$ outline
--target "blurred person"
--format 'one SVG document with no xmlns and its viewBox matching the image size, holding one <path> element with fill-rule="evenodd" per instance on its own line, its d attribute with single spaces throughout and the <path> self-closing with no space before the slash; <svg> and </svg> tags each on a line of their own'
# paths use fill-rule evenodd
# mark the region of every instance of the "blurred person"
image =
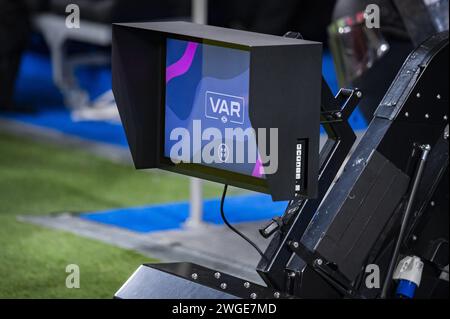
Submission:
<svg viewBox="0 0 450 319">
<path fill-rule="evenodd" d="M 364 98 L 360 104 L 360 109 L 368 121 L 372 120 L 373 114 L 407 56 L 414 48 L 406 30 L 401 16 L 393 0 L 338 0 L 333 15 L 334 24 L 338 24 L 337 21 L 345 25 L 345 30 L 342 34 L 336 33 L 336 26 L 333 33 L 330 27 L 330 37 L 336 40 L 336 47 L 332 48 L 334 58 L 336 63 L 340 86 L 351 86 L 360 88 L 364 93 Z M 355 21 L 357 15 L 363 13 L 367 6 L 373 4 L 377 5 L 380 9 L 380 28 L 366 29 L 364 22 L 347 25 L 347 21 Z"/>
<path fill-rule="evenodd" d="M 28 11 L 25 3 L 21 0 L 0 0 L 0 111 L 8 111 L 23 112 L 32 111 L 27 107 L 14 105 L 13 98 L 15 83 L 19 68 L 22 54 L 27 45 L 30 32 L 30 27 Z"/>
</svg>

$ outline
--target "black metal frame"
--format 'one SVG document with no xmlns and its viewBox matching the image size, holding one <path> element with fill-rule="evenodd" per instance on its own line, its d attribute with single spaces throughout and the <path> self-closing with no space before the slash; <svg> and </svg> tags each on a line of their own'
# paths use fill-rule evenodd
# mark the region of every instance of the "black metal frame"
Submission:
<svg viewBox="0 0 450 319">
<path fill-rule="evenodd" d="M 276 218 L 268 225 L 259 231 L 264 238 L 270 237 L 276 230 L 282 229 L 271 242 L 265 253 L 266 257 L 259 262 L 257 271 L 267 284 L 291 294 L 291 281 L 298 275 L 294 272 L 286 272 L 284 268 L 292 258 L 292 253 L 300 253 L 309 260 L 308 256 L 313 252 L 308 253 L 307 248 L 298 242 L 298 235 L 303 233 L 318 206 L 332 183 L 354 144 L 356 136 L 348 121 L 350 116 L 362 98 L 362 92 L 357 89 L 341 89 L 334 98 L 330 88 L 323 77 L 322 80 L 321 117 L 321 124 L 327 134 L 327 140 L 320 152 L 319 180 L 318 195 L 316 199 L 297 200 L 291 201 L 282 217 Z M 284 37 L 301 38 L 301 34 L 296 32 L 288 32 Z M 300 247 L 305 249 L 293 248 L 292 243 Z"/>
<path fill-rule="evenodd" d="M 435 239 L 436 226 L 448 217 L 448 98 L 448 75 L 444 75 L 442 65 L 448 65 L 448 32 L 434 36 L 412 53 L 408 58 L 376 112 L 375 117 L 361 141 L 348 159 L 340 176 L 339 172 L 355 142 L 356 137 L 348 122 L 348 118 L 362 96 L 359 90 L 342 90 L 334 98 L 327 84 L 323 81 L 322 104 L 322 123 L 328 135 L 328 139 L 320 154 L 319 197 L 315 199 L 291 201 L 284 214 L 268 227 L 270 232 L 261 232 L 267 236 L 275 235 L 256 269 L 268 287 L 247 283 L 258 288 L 259 294 L 249 296 L 246 282 L 232 276 L 220 277 L 233 285 L 230 295 L 242 298 L 288 298 L 292 296 L 309 298 L 368 297 L 378 297 L 376 290 L 367 291 L 359 285 L 362 271 L 345 271 L 336 262 L 328 257 L 329 252 L 321 237 L 330 231 L 330 225 L 339 217 L 346 214 L 341 207 L 351 199 L 350 192 L 356 188 L 367 188 L 366 184 L 359 185 L 365 167 L 380 167 L 385 175 L 395 171 L 401 183 L 391 191 L 397 194 L 390 199 L 388 219 L 383 221 L 383 229 L 371 230 L 377 237 L 366 250 L 358 255 L 359 261 L 379 264 L 381 269 L 386 269 L 392 257 L 392 248 L 397 238 L 402 208 L 408 193 L 408 182 L 414 173 L 411 163 L 411 149 L 416 145 L 431 144 L 430 159 L 425 167 L 417 198 L 414 202 L 414 215 L 403 240 L 401 254 L 415 254 L 428 259 L 427 263 L 435 265 L 426 269 L 423 275 L 434 287 L 419 289 L 421 296 L 432 297 L 435 287 L 443 282 L 436 273 L 443 266 L 435 258 L 436 252 L 440 250 L 441 244 L 432 249 L 432 257 L 427 257 L 429 243 Z M 190 296 L 196 297 L 199 287 L 212 288 L 216 291 L 226 290 L 218 284 L 215 272 L 193 264 L 180 263 L 167 265 L 145 265 L 150 268 L 171 275 L 169 286 L 186 287 L 185 281 L 196 282 L 189 287 Z M 433 207 L 431 199 L 442 202 L 445 211 L 441 212 L 440 218 L 429 226 L 427 220 Z M 158 286 L 147 297 L 173 297 L 170 292 L 162 293 L 163 286 Z M 431 116 L 421 106 L 435 104 Z M 448 221 L 441 231 L 448 241 Z M 444 95 L 436 99 L 436 95 L 437 89 Z M 420 92 L 427 94 L 419 103 Z M 423 238 L 414 239 L 415 234 L 423 234 Z M 315 226 L 319 226 L 319 231 L 310 232 Z M 199 268 L 202 273 L 202 280 L 198 280 Z M 129 295 L 120 289 L 122 297 Z M 448 265 L 448 248 L 445 259 Z M 387 297 L 391 296 L 392 291 L 387 291 Z M 420 230 L 421 226 L 432 230 Z M 448 281 L 446 289 L 448 296 Z"/>
<path fill-rule="evenodd" d="M 271 281 L 271 278 L 284 280 L 280 275 L 284 273 L 283 265 L 287 264 L 289 259 L 293 253 L 306 256 L 307 249 L 302 251 L 306 254 L 300 254 L 300 249 L 293 248 L 291 244 L 300 228 L 305 228 L 307 224 L 306 214 L 310 218 L 328 189 L 356 140 L 356 135 L 347 120 L 362 97 L 362 93 L 358 90 L 341 89 L 335 98 L 327 84 L 323 79 L 322 86 L 322 103 L 321 122 L 328 135 L 328 139 L 321 151 L 320 160 L 319 197 L 313 200 L 296 200 L 291 203 L 286 210 L 285 215 L 291 217 L 295 215 L 295 221 L 290 223 L 288 233 L 292 236 L 286 236 L 280 245 L 275 239 L 270 244 L 278 246 L 279 250 L 271 259 L 266 271 L 260 271 L 261 261 L 257 270 L 268 284 L 266 287 L 225 274 L 220 273 L 221 281 L 217 277 L 218 272 L 201 266 L 189 263 L 155 264 L 143 265 L 173 275 L 180 278 L 173 278 L 173 285 L 181 285 L 180 281 L 189 281 L 207 287 L 211 287 L 242 298 L 294 298 L 293 291 L 291 291 L 275 280 Z M 334 278 L 342 278 L 336 281 L 336 288 L 344 281 L 343 277 L 325 266 L 315 263 L 317 272 L 330 279 L 330 285 L 334 284 Z M 119 298 L 127 298 L 128 292 L 125 285 L 115 297 Z M 342 291 L 352 297 L 353 293 L 344 283 Z M 148 289 L 148 287 L 134 286 L 133 289 Z M 223 282 L 227 283 L 227 288 L 220 287 Z M 263 257 L 262 261 L 266 262 L 270 260 Z M 301 212 L 305 212 L 302 216 Z"/>
<path fill-rule="evenodd" d="M 295 242 L 299 240 L 299 234 L 303 233 L 317 208 L 332 183 L 354 144 L 356 136 L 348 121 L 349 117 L 362 97 L 362 92 L 357 89 L 341 89 L 335 98 L 333 97 L 330 89 L 324 79 L 322 85 L 321 122 L 328 136 L 327 140 L 320 153 L 319 193 L 317 199 L 299 200 L 291 202 L 284 214 L 290 217 L 283 225 L 285 229 L 273 239 L 266 251 L 267 259 L 262 259 L 258 265 L 257 270 L 266 283 L 281 290 L 288 290 L 287 278 L 291 278 L 293 274 L 286 273 L 285 268 L 292 256 L 293 252 L 289 245 L 290 242 Z"/>
<path fill-rule="evenodd" d="M 297 296 L 313 297 L 316 293 L 310 290 L 319 290 L 325 286 L 319 286 L 320 281 L 325 281 L 332 290 L 323 289 L 317 296 L 357 296 L 348 279 L 340 273 L 329 269 L 328 273 L 321 272 L 319 281 L 317 276 L 312 280 L 311 271 L 318 274 L 316 259 L 322 260 L 324 265 L 329 264 L 324 257 L 312 258 L 321 254 L 310 246 L 305 247 L 302 243 L 304 233 L 314 215 L 321 204 L 322 200 L 336 203 L 343 203 L 346 197 L 337 191 L 335 197 L 333 193 L 326 195 L 354 141 L 353 133 L 345 120 L 350 113 L 346 109 L 344 104 L 342 117 L 345 121 L 337 122 L 330 115 L 327 131 L 330 137 L 321 153 L 321 172 L 319 180 L 319 199 L 293 202 L 288 207 L 285 214 L 291 215 L 289 225 L 282 225 L 278 219 L 278 224 L 285 228 L 280 232 L 276 233 L 266 252 L 267 259 L 262 259 L 257 267 L 258 272 L 268 285 Z M 394 138 L 392 132 L 402 125 L 402 120 L 398 118 L 400 111 L 407 112 L 412 106 L 406 104 L 424 70 L 437 53 L 448 48 L 448 32 L 433 37 L 411 54 L 376 112 L 374 120 L 371 124 L 363 140 L 352 155 L 348 162 L 352 162 L 359 158 L 364 162 L 370 161 L 373 150 L 379 149 L 391 161 L 403 169 L 402 161 L 405 153 L 409 154 L 411 147 L 407 145 L 399 145 L 398 149 L 387 150 L 385 144 L 387 139 L 392 142 Z M 436 135 L 432 131 L 424 133 L 408 131 L 412 139 L 419 143 L 428 142 L 433 143 Z M 350 188 L 351 174 L 355 175 L 355 170 L 350 166 L 345 175 L 349 181 L 342 181 L 341 187 Z M 327 111 L 326 106 L 333 104 L 327 95 L 325 87 L 325 99 L 322 103 L 322 112 Z M 447 156 L 447 164 L 440 168 L 440 171 L 448 169 L 448 149 L 446 155 L 442 151 L 437 157 Z M 435 113 L 442 118 L 440 113 L 443 109 L 437 108 Z M 336 106 L 328 112 L 336 115 Z M 422 109 L 423 115 L 422 122 L 428 118 Z M 342 96 L 337 95 L 336 100 L 342 102 Z M 449 123 L 444 115 L 442 124 Z M 309 278 L 313 281 L 312 285 L 307 285 Z M 417 131 L 420 124 L 411 128 Z M 309 290 L 306 295 L 303 290 Z M 395 235 L 388 240 L 395 239 Z M 436 126 L 441 126 L 437 121 Z M 439 183 L 440 179 L 434 182 Z"/>
</svg>

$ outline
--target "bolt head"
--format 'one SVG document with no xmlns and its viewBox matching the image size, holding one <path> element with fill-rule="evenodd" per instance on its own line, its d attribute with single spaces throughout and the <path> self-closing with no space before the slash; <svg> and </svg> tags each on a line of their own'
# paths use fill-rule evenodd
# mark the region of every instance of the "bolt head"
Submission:
<svg viewBox="0 0 450 319">
<path fill-rule="evenodd" d="M 221 273 L 220 272 L 216 272 L 214 275 L 215 278 L 218 279 L 221 277 Z"/>
<path fill-rule="evenodd" d="M 441 99 L 441 95 L 440 94 L 436 94 L 438 95 L 436 96 L 439 101 Z"/>
<path fill-rule="evenodd" d="M 357 97 L 360 98 L 363 96 L 363 95 L 361 91 L 357 91 L 356 94 Z"/>
<path fill-rule="evenodd" d="M 279 292 L 275 292 L 274 294 L 274 298 L 279 299 L 280 297 L 280 293 Z"/>
<path fill-rule="evenodd" d="M 257 294 L 255 293 L 251 293 L 250 296 L 251 299 L 256 299 L 257 298 Z"/>
<path fill-rule="evenodd" d="M 405 114 L 405 117 L 409 117 L 409 112 L 405 112 L 404 116 Z"/>
<path fill-rule="evenodd" d="M 448 120 L 448 116 L 446 115 L 444 115 L 443 118 L 444 120 Z"/>
<path fill-rule="evenodd" d="M 227 288 L 227 284 L 225 283 L 221 283 L 220 286 L 221 289 L 225 290 Z"/>
<path fill-rule="evenodd" d="M 430 204 L 430 206 L 434 207 L 435 206 L 435 202 L 433 201 L 431 201 Z"/>
<path fill-rule="evenodd" d="M 193 273 L 191 276 L 192 279 L 197 280 L 198 278 L 198 274 L 197 273 Z"/>
<path fill-rule="evenodd" d="M 425 114 L 425 118 L 428 119 L 430 118 L 430 116 L 427 112 L 427 114 Z"/>
<path fill-rule="evenodd" d="M 316 259 L 315 263 L 319 266 L 321 266 L 323 263 L 322 259 L 318 258 L 320 259 Z"/>
<path fill-rule="evenodd" d="M 431 146 L 428 144 L 426 144 L 422 146 L 422 149 L 428 151 L 432 150 L 431 149 Z"/>
<path fill-rule="evenodd" d="M 421 93 L 417 93 L 416 96 L 418 98 L 422 97 L 421 96 Z"/>
<path fill-rule="evenodd" d="M 249 282 L 245 282 L 244 285 L 244 287 L 248 289 L 250 287 L 250 283 Z"/>
<path fill-rule="evenodd" d="M 293 244 L 292 244 L 294 248 L 298 248 L 299 247 L 299 243 L 297 242 L 293 242 Z"/>
</svg>

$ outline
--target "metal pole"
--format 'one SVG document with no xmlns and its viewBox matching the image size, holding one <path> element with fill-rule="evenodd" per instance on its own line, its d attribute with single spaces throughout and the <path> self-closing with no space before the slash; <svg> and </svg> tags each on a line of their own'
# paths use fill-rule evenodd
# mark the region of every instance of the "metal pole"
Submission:
<svg viewBox="0 0 450 319">
<path fill-rule="evenodd" d="M 190 201 L 189 216 L 185 224 L 186 227 L 200 227 L 203 223 L 203 200 L 202 181 L 197 178 L 190 178 Z M 202 24 L 207 24 L 208 8 L 208 0 L 192 0 L 192 22 Z"/>
<path fill-rule="evenodd" d="M 384 300 L 387 296 L 393 279 L 392 277 L 396 266 L 397 266 L 401 245 L 407 230 L 409 220 L 413 207 L 416 194 L 420 184 L 427 159 L 431 149 L 431 145 L 421 145 L 422 154 L 413 180 L 413 183 L 406 207 L 405 212 L 403 216 L 399 235 L 397 239 L 392 258 L 388 268 L 387 274 L 382 288 L 381 297 Z"/>
<path fill-rule="evenodd" d="M 190 178 L 190 199 L 189 216 L 185 223 L 185 227 L 194 228 L 203 225 L 203 203 L 202 180 L 195 178 Z"/>
<path fill-rule="evenodd" d="M 206 0 L 192 0 L 192 21 L 195 23 L 202 24 L 206 24 L 209 22 L 207 21 L 208 15 L 208 1 Z"/>
</svg>

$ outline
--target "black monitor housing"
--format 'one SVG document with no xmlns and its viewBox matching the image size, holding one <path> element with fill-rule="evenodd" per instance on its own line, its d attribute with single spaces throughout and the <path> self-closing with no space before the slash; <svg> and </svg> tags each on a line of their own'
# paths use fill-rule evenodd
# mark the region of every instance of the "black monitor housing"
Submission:
<svg viewBox="0 0 450 319">
<path fill-rule="evenodd" d="M 241 274 L 230 275 L 218 268 L 211 269 L 191 263 L 147 264 L 140 266 L 115 295 L 116 298 L 256 298 L 389 298 L 399 297 L 393 272 L 403 265 L 401 258 L 419 257 L 425 266 L 420 271 L 422 284 L 416 284 L 416 298 L 448 298 L 448 281 L 441 279 L 448 262 L 448 161 L 448 53 L 448 31 L 433 36 L 410 54 L 380 104 L 364 135 L 355 147 L 356 136 L 347 120 L 364 94 L 358 89 L 343 89 L 334 97 L 324 81 L 321 94 L 321 124 L 329 137 L 320 151 L 319 160 L 318 197 L 313 199 L 300 198 L 290 201 L 283 214 L 261 230 L 263 237 L 273 237 L 256 269 L 265 285 L 241 279 Z M 302 47 L 308 48 L 308 42 L 289 42 L 269 37 L 205 27 L 175 24 L 154 24 L 122 25 L 114 27 L 114 90 L 137 168 L 163 167 L 160 160 L 161 127 L 158 120 L 164 104 L 159 90 L 163 90 L 164 40 L 179 36 L 183 25 L 186 33 L 200 36 L 194 40 L 210 39 L 209 30 L 224 43 L 253 43 L 248 47 L 251 53 L 250 93 L 256 95 L 250 103 L 252 126 L 289 124 L 290 133 L 281 128 L 280 143 L 294 136 L 309 138 L 307 144 L 315 146 L 318 130 L 312 121 L 316 117 L 305 118 L 303 112 L 313 112 L 310 104 L 301 99 L 304 94 L 315 101 L 316 95 L 302 90 L 307 88 L 303 80 L 309 77 L 315 82 L 321 76 L 308 73 L 299 74 L 299 66 L 310 70 L 300 59 L 305 56 Z M 276 174 L 267 179 L 269 191 L 275 199 L 291 193 L 292 180 Z M 368 272 L 368 266 L 378 266 L 385 279 L 378 287 L 365 285 L 375 272 Z M 291 145 L 284 143 L 286 154 L 280 152 L 280 164 L 289 171 Z M 277 96 L 293 108 L 274 103 L 274 97 L 263 89 L 274 88 Z M 265 47 L 262 43 L 284 41 L 288 44 Z M 317 154 L 310 147 L 308 157 L 308 166 Z M 317 129 L 317 135 L 310 134 L 309 125 Z M 287 110 L 291 111 L 289 121 L 283 113 Z M 294 31 L 285 37 L 300 37 Z M 291 50 L 290 45 L 299 49 L 295 55 Z M 190 169 L 189 175 L 201 176 Z M 219 180 L 215 174 L 208 179 Z M 288 66 L 296 70 L 294 76 Z M 306 50 L 315 54 L 315 49 Z"/>
<path fill-rule="evenodd" d="M 274 200 L 288 200 L 296 198 L 312 198 L 316 196 L 318 187 L 321 86 L 321 67 L 322 47 L 320 43 L 285 37 L 281 37 L 182 22 L 157 22 L 153 23 L 136 23 L 114 24 L 113 29 L 113 90 L 134 162 L 137 169 L 157 168 L 270 194 Z M 184 162 L 176 164 L 169 160 L 164 152 L 165 135 L 164 126 L 166 91 L 167 44 L 169 39 L 196 43 L 203 45 L 246 51 L 249 56 L 249 75 L 247 108 L 251 125 L 259 139 L 259 129 L 278 128 L 278 169 L 272 174 L 266 174 L 264 179 L 235 172 L 231 170 Z M 269 139 L 266 135 L 268 147 L 273 148 Z M 297 152 L 300 146 L 304 152 Z"/>
</svg>

